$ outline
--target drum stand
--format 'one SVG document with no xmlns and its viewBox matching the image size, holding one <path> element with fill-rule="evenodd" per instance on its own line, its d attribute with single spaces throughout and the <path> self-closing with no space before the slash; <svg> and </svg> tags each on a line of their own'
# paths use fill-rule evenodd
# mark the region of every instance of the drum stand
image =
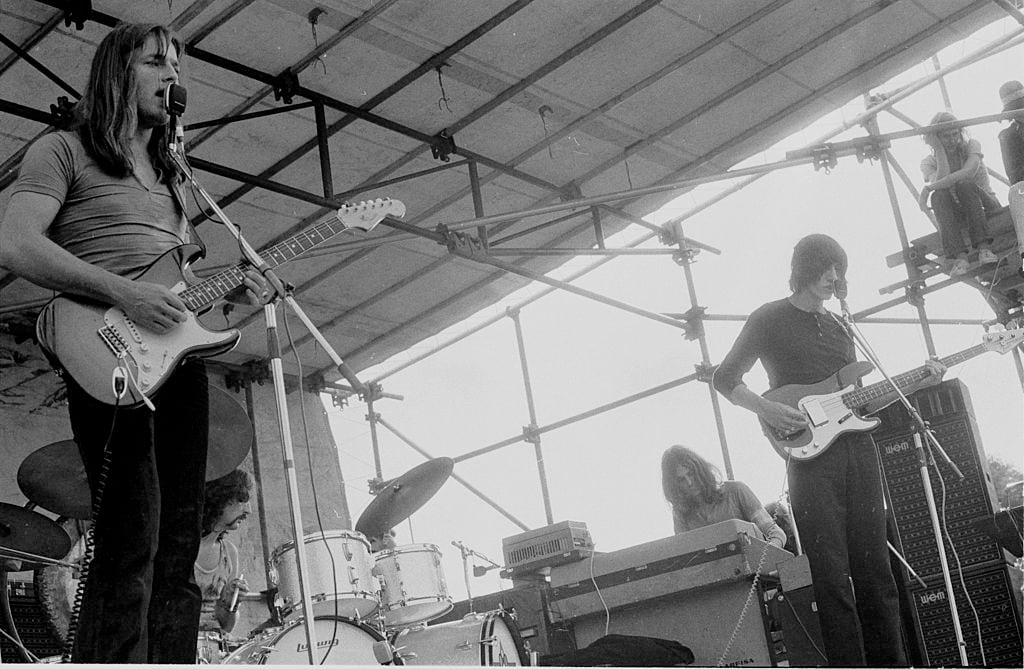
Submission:
<svg viewBox="0 0 1024 669">
<path fill-rule="evenodd" d="M 318 647 L 314 623 L 315 617 L 307 579 L 307 560 L 303 535 L 301 512 L 287 404 L 280 345 L 276 327 L 276 302 L 283 299 L 288 303 L 306 326 L 308 330 L 333 360 L 340 372 L 352 385 L 357 392 L 364 392 L 366 388 L 346 365 L 297 304 L 288 290 L 268 264 L 243 237 L 239 228 L 228 218 L 209 194 L 196 180 L 184 157 L 184 147 L 175 141 L 169 153 L 179 169 L 206 202 L 223 225 L 236 240 L 245 258 L 269 283 L 275 294 L 274 298 L 264 306 L 270 363 L 275 395 L 286 484 L 296 556 L 297 573 L 306 622 L 305 631 L 309 664 L 316 665 L 319 661 L 315 654 Z M 171 127 L 176 126 L 177 118 L 172 114 Z"/>
<path fill-rule="evenodd" d="M 940 523 L 928 470 L 929 464 L 935 466 L 933 446 L 960 481 L 965 477 L 943 448 L 925 420 L 885 370 L 854 322 L 844 299 L 840 298 L 843 316 L 842 322 L 855 344 L 875 367 L 879 370 L 898 396 L 899 401 L 906 409 L 914 424 L 913 438 L 919 463 L 919 469 L 927 504 L 945 587 L 945 593 L 950 609 L 961 666 L 968 666 L 968 660 L 965 641 L 960 622 L 957 603 L 954 594 Z"/>
</svg>

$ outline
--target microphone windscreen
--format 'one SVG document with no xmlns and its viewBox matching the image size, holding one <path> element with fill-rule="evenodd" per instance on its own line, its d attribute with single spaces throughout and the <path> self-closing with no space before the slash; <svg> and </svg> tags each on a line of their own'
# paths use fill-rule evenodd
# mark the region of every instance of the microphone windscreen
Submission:
<svg viewBox="0 0 1024 669">
<path fill-rule="evenodd" d="M 838 278 L 834 281 L 833 288 L 836 297 L 841 300 L 845 300 L 848 296 L 848 281 L 844 278 Z"/>
</svg>

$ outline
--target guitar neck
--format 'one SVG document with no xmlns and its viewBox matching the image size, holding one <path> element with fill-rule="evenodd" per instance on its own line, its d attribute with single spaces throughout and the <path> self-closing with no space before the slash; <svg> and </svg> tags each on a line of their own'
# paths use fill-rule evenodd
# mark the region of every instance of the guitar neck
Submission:
<svg viewBox="0 0 1024 669">
<path fill-rule="evenodd" d="M 925 365 L 909 371 L 892 377 L 892 385 L 887 379 L 846 393 L 842 396 L 844 404 L 851 409 L 860 408 L 875 402 L 884 402 L 896 399 L 897 394 L 893 387 L 893 384 L 902 391 L 927 378 L 930 374 Z M 979 344 L 965 350 L 940 359 L 939 362 L 946 367 L 950 367 L 960 364 L 989 350 L 985 345 Z"/>
<path fill-rule="evenodd" d="M 270 268 L 276 268 L 335 236 L 349 227 L 335 216 L 313 225 L 299 233 L 259 252 Z M 185 289 L 179 296 L 193 312 L 198 312 L 217 301 L 243 284 L 245 269 L 250 266 L 246 264 L 237 264 Z"/>
</svg>

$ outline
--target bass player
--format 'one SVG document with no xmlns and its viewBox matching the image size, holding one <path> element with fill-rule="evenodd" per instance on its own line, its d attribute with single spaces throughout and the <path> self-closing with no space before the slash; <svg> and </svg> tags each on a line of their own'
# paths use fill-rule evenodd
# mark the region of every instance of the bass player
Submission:
<svg viewBox="0 0 1024 669">
<path fill-rule="evenodd" d="M 0 229 L 0 265 L 45 288 L 120 308 L 143 333 L 172 333 L 186 318 L 186 304 L 166 286 L 138 279 L 155 260 L 185 243 L 198 243 L 184 213 L 181 179 L 169 155 L 164 94 L 178 79 L 180 44 L 163 25 L 122 23 L 104 37 L 94 56 L 85 93 L 74 109 L 72 129 L 45 135 L 27 151 Z M 194 663 L 201 596 L 192 574 L 200 540 L 208 429 L 208 384 L 202 361 L 190 358 L 176 368 L 150 399 L 154 408 L 117 406 L 129 378 L 113 374 L 109 384 L 111 397 L 96 399 L 66 374 L 71 425 L 86 468 L 94 499 L 94 555 L 88 572 L 72 658 L 75 663 Z M 255 305 L 269 298 L 266 282 L 256 271 L 245 271 L 244 285 L 250 302 Z M 56 331 L 54 337 L 73 335 Z"/>
<path fill-rule="evenodd" d="M 787 461 L 790 498 L 803 548 L 809 559 L 828 663 L 832 666 L 903 666 L 907 664 L 901 638 L 898 596 L 887 553 L 885 513 L 878 457 L 871 437 L 861 431 L 840 436 L 829 448 L 810 461 Z M 855 360 L 855 346 L 842 321 L 825 309 L 824 302 L 834 296 L 847 272 L 847 255 L 838 243 L 827 235 L 813 234 L 798 240 L 792 258 L 790 284 L 791 296 L 762 305 L 750 315 L 733 346 L 715 373 L 712 385 L 731 402 L 754 413 L 775 429 L 791 433 L 807 428 L 805 415 L 791 406 L 759 396 L 743 384 L 743 377 L 759 359 L 766 371 L 771 389 L 790 384 L 811 384 L 824 380 Z M 939 382 L 946 370 L 942 364 L 928 360 L 926 378 L 904 392 Z"/>
</svg>

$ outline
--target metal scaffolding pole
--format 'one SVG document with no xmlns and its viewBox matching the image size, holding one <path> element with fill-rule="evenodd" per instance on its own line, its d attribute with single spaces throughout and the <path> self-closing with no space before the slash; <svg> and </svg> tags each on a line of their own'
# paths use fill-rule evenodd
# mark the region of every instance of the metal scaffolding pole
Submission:
<svg viewBox="0 0 1024 669">
<path fill-rule="evenodd" d="M 683 267 L 690 303 L 690 309 L 687 313 L 690 328 L 686 338 L 697 338 L 701 353 L 701 363 L 698 367 L 698 378 L 706 384 L 716 423 L 726 476 L 731 480 L 735 478 L 730 456 L 718 394 L 711 383 L 713 372 L 706 335 L 703 325 L 703 315 L 704 307 L 699 306 L 696 293 L 694 278 L 691 265 L 697 252 L 685 243 L 680 222 L 672 223 L 672 229 L 678 244 L 677 263 Z"/>
<path fill-rule="evenodd" d="M 879 154 L 879 163 L 881 168 L 901 245 L 903 249 L 909 248 L 908 238 L 897 196 L 894 182 L 888 159 L 888 152 L 884 151 Z M 937 356 L 933 337 L 928 322 L 923 297 L 919 294 L 911 300 L 911 287 L 905 290 L 909 303 L 916 308 L 925 340 L 928 356 L 933 357 Z M 868 132 L 874 135 L 878 134 L 878 128 L 877 119 L 873 117 L 864 124 Z M 916 269 L 906 260 L 905 265 L 907 270 L 908 278 L 915 278 Z"/>
<path fill-rule="evenodd" d="M 536 434 L 542 434 L 572 424 L 639 400 L 649 397 L 692 381 L 698 380 L 698 374 L 693 374 L 673 380 L 581 413 L 544 426 L 536 427 Z M 470 452 L 461 455 L 454 458 L 456 463 L 477 457 L 524 440 L 524 436 L 520 434 Z"/>
<path fill-rule="evenodd" d="M 537 431 L 537 417 L 527 361 L 525 343 L 519 310 L 508 310 L 507 314 L 514 324 L 519 355 L 530 422 L 528 426 L 524 428 L 524 439 L 534 445 L 537 468 L 547 523 L 549 526 L 555 522 L 552 510 L 540 435 Z"/>
<path fill-rule="evenodd" d="M 450 476 L 468 490 L 523 530 L 529 530 L 530 527 L 514 516 L 498 504 L 472 485 L 462 477 L 454 473 Z M 384 419 L 378 416 L 377 421 L 402 441 L 427 459 L 433 459 L 433 456 L 399 431 Z M 456 459 L 456 463 L 460 460 Z"/>
</svg>

